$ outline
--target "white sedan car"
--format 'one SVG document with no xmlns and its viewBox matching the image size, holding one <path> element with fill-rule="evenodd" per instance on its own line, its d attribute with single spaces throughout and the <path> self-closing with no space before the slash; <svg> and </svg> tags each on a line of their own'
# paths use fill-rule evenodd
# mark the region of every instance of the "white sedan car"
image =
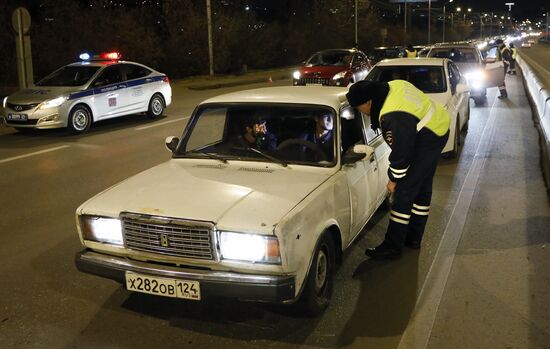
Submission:
<svg viewBox="0 0 550 349">
<path fill-rule="evenodd" d="M 400 58 L 401 59 L 384 60 L 375 65 L 366 78 L 371 81 L 389 81 L 397 79 L 406 80 L 410 82 L 425 93 L 433 100 L 443 105 L 450 114 L 451 120 L 449 139 L 442 152 L 452 157 L 457 156 L 460 143 L 460 131 L 467 129 L 470 115 L 469 90 L 466 80 L 452 60 L 440 58 L 418 58 L 414 59 Z"/>
<path fill-rule="evenodd" d="M 7 126 L 13 127 L 20 131 L 35 129 L 67 128 L 75 133 L 86 132 L 94 122 L 121 116 L 146 112 L 150 118 L 160 117 L 171 102 L 171 87 L 167 76 L 139 63 L 120 60 L 120 52 L 111 52 L 91 57 L 88 53 L 80 55 L 82 61 L 63 66 L 29 88 L 21 90 L 5 98 L 3 104 L 5 115 L 4 119 Z"/>
<path fill-rule="evenodd" d="M 171 160 L 136 175 L 91 198 L 76 210 L 76 219 L 80 238 L 85 249 L 77 254 L 76 263 L 79 270 L 119 281 L 129 290 L 162 296 L 199 300 L 215 295 L 255 301 L 302 304 L 311 314 L 320 314 L 328 305 L 333 284 L 333 273 L 343 254 L 385 198 L 390 149 L 381 136 L 370 128 L 370 118 L 349 107 L 343 88 L 305 86 L 301 87 L 272 87 L 231 93 L 206 100 L 197 106 L 181 139 L 169 136 L 165 143 L 172 153 Z"/>
</svg>

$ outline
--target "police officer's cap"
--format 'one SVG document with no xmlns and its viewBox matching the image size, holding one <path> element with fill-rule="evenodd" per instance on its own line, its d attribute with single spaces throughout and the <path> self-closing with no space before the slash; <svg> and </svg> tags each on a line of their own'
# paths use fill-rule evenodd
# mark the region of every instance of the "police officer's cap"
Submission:
<svg viewBox="0 0 550 349">
<path fill-rule="evenodd" d="M 502 39 L 498 39 L 494 42 L 499 45 L 504 43 Z"/>
<path fill-rule="evenodd" d="M 371 100 L 377 96 L 382 84 L 377 82 L 363 80 L 357 82 L 350 87 L 349 91 L 346 95 L 349 102 L 352 107 L 356 107 L 366 103 Z"/>
</svg>

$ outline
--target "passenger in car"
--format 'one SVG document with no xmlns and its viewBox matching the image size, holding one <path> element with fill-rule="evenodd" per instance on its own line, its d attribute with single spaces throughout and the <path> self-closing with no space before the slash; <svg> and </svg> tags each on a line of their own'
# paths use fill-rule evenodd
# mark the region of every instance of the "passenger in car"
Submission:
<svg viewBox="0 0 550 349">
<path fill-rule="evenodd" d="M 266 121 L 261 119 L 257 119 L 256 121 L 252 121 L 245 126 L 244 134 L 242 135 L 242 139 L 246 146 L 258 149 L 259 150 L 266 150 L 271 151 L 276 150 L 277 146 L 277 140 L 276 136 L 272 133 L 268 131 Z"/>
</svg>

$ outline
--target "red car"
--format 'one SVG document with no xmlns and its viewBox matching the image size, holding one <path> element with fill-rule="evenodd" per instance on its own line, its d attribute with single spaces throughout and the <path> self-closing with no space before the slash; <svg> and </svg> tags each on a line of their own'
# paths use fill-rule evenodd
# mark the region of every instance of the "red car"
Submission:
<svg viewBox="0 0 550 349">
<path fill-rule="evenodd" d="M 364 79 L 372 67 L 368 58 L 363 52 L 356 49 L 331 49 L 317 52 L 301 65 L 300 69 L 293 73 L 293 85 L 317 85 L 340 86 L 346 86 L 351 83 Z"/>
</svg>

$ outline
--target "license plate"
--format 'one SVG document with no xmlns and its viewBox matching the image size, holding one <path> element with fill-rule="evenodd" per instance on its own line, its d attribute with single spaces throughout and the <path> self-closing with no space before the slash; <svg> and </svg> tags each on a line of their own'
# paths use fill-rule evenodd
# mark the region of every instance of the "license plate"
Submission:
<svg viewBox="0 0 550 349">
<path fill-rule="evenodd" d="M 131 272 L 126 272 L 125 274 L 127 290 L 137 292 L 175 298 L 181 298 L 191 300 L 201 300 L 200 283 L 197 281 L 172 279 L 155 277 Z"/>
<path fill-rule="evenodd" d="M 306 83 L 306 86 L 323 86 L 322 83 Z"/>
<path fill-rule="evenodd" d="M 7 116 L 7 120 L 18 121 L 27 121 L 28 116 L 26 115 L 28 114 L 8 114 Z"/>
</svg>

